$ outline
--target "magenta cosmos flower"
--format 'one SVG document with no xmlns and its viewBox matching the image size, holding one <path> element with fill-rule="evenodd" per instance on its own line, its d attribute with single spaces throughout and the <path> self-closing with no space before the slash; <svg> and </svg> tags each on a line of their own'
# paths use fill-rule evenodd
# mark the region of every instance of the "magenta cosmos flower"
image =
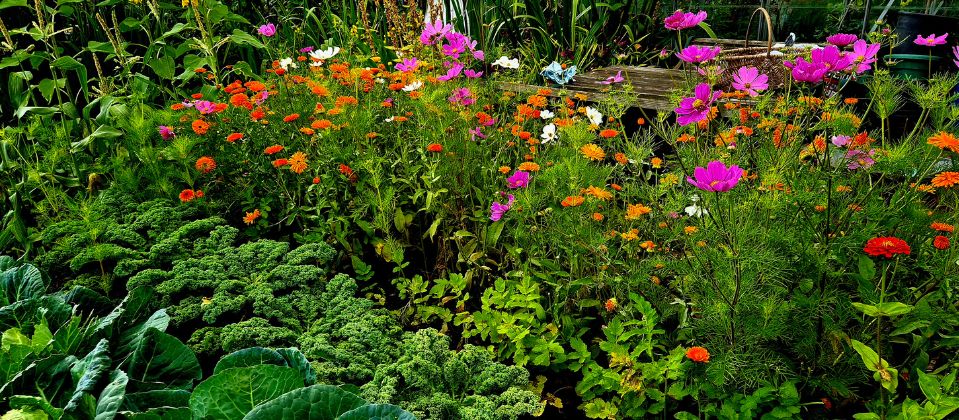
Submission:
<svg viewBox="0 0 959 420">
<path fill-rule="evenodd" d="M 758 69 L 755 67 L 741 67 L 733 75 L 733 80 L 732 87 L 740 91 L 743 91 L 754 97 L 758 96 L 758 91 L 766 90 L 768 87 L 768 76 L 765 74 L 760 74 Z"/>
<path fill-rule="evenodd" d="M 528 186 L 530 177 L 530 173 L 523 171 L 516 171 L 513 175 L 507 178 L 507 186 L 511 189 L 523 188 Z"/>
<path fill-rule="evenodd" d="M 860 74 L 871 69 L 871 65 L 876 62 L 876 56 L 881 46 L 879 43 L 869 44 L 863 40 L 857 40 L 853 46 L 853 51 L 848 55 L 852 58 L 852 63 L 850 69 Z"/>
<path fill-rule="evenodd" d="M 707 118 L 711 107 L 714 101 L 720 97 L 723 91 L 713 91 L 710 85 L 706 83 L 702 83 L 696 86 L 693 97 L 683 98 L 678 106 L 675 110 L 677 114 L 677 122 L 683 126 L 699 122 Z"/>
<path fill-rule="evenodd" d="M 607 77 L 605 80 L 598 82 L 598 83 L 606 85 L 611 85 L 617 83 L 621 83 L 626 80 L 625 79 L 622 75 L 622 71 L 618 71 L 614 76 Z"/>
<path fill-rule="evenodd" d="M 935 36 L 935 34 L 932 34 L 927 37 L 924 37 L 918 34 L 917 37 L 914 41 L 915 44 L 920 45 L 927 46 L 931 47 L 945 44 L 948 34 L 944 34 L 938 37 Z"/>
<path fill-rule="evenodd" d="M 158 128 L 159 133 L 164 140 L 169 140 L 175 136 L 175 134 L 173 130 L 167 126 L 161 125 Z"/>
<path fill-rule="evenodd" d="M 404 58 L 401 63 L 397 63 L 395 67 L 397 70 L 406 73 L 415 71 L 418 65 L 418 61 L 416 57 L 412 58 Z"/>
<path fill-rule="evenodd" d="M 707 18 L 707 14 L 704 10 L 697 13 L 687 12 L 683 13 L 682 10 L 677 10 L 674 14 L 664 19 L 664 24 L 667 29 L 672 30 L 678 30 L 687 29 L 696 26 Z"/>
<path fill-rule="evenodd" d="M 697 46 L 693 45 L 685 48 L 676 55 L 684 62 L 699 64 L 713 59 L 718 56 L 721 50 L 720 46 L 712 47 Z"/>
<path fill-rule="evenodd" d="M 267 37 L 273 37 L 276 33 L 276 27 L 273 23 L 268 23 L 257 28 L 257 32 L 261 35 Z"/>
<path fill-rule="evenodd" d="M 496 222 L 494 221 L 499 221 L 506 212 L 511 209 L 511 207 L 515 200 L 514 194 L 509 194 L 507 203 L 493 202 L 490 209 L 490 220 Z"/>
<path fill-rule="evenodd" d="M 704 191 L 717 192 L 725 192 L 730 190 L 735 187 L 745 172 L 735 165 L 728 167 L 721 161 L 713 161 L 708 163 L 706 167 L 696 167 L 694 171 L 694 178 L 687 176 L 687 182 Z"/>
<path fill-rule="evenodd" d="M 426 24 L 420 36 L 421 43 L 425 45 L 433 45 L 442 37 L 447 33 L 452 30 L 452 25 L 446 24 L 439 20 L 434 21 L 436 22 Z"/>
<path fill-rule="evenodd" d="M 826 38 L 827 42 L 840 48 L 842 48 L 848 45 L 852 44 L 858 40 L 857 36 L 853 34 L 838 33 L 830 36 Z"/>
<path fill-rule="evenodd" d="M 451 65 L 446 74 L 437 78 L 437 80 L 445 82 L 459 77 L 462 74 L 464 67 L 461 63 L 456 62 Z"/>
</svg>

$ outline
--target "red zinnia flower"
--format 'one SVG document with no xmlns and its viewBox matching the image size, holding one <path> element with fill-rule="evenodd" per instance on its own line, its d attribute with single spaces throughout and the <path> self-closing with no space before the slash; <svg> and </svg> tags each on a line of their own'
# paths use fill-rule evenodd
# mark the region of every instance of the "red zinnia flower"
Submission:
<svg viewBox="0 0 959 420">
<path fill-rule="evenodd" d="M 911 250 L 910 246 L 903 240 L 895 237 L 877 237 L 868 240 L 864 248 L 864 252 L 871 256 L 885 256 L 886 258 L 890 258 L 897 254 L 901 254 L 906 255 L 910 254 Z"/>
<path fill-rule="evenodd" d="M 203 156 L 196 161 L 195 166 L 197 170 L 202 172 L 202 173 L 206 174 L 212 171 L 217 167 L 216 163 L 212 157 L 207 156 Z"/>
<path fill-rule="evenodd" d="M 299 119 L 300 115 L 297 113 L 296 113 L 285 116 L 283 119 L 284 122 L 291 122 L 296 120 Z"/>
<path fill-rule="evenodd" d="M 950 241 L 948 237 L 940 235 L 935 237 L 933 243 L 934 247 L 940 250 L 948 249 L 950 245 Z"/>
<path fill-rule="evenodd" d="M 707 349 L 697 346 L 695 346 L 688 349 L 686 353 L 686 357 L 695 362 L 708 363 L 710 355 Z"/>
<path fill-rule="evenodd" d="M 264 154 L 268 155 L 272 155 L 281 151 L 284 150 L 284 146 L 280 145 L 274 145 L 268 147 L 264 149 Z"/>
<path fill-rule="evenodd" d="M 273 161 L 273 166 L 278 168 L 286 165 L 289 163 L 288 159 L 282 158 Z"/>
<path fill-rule="evenodd" d="M 227 135 L 226 141 L 232 143 L 238 140 L 243 138 L 243 134 L 241 133 L 233 133 L 228 136 Z"/>
<path fill-rule="evenodd" d="M 187 202 L 191 201 L 195 198 L 195 194 L 193 190 L 191 189 L 184 189 L 179 195 L 179 199 L 183 202 Z"/>
<path fill-rule="evenodd" d="M 427 146 L 427 151 L 434 153 L 438 153 L 443 151 L 443 146 L 440 144 L 436 143 L 432 143 Z"/>
</svg>

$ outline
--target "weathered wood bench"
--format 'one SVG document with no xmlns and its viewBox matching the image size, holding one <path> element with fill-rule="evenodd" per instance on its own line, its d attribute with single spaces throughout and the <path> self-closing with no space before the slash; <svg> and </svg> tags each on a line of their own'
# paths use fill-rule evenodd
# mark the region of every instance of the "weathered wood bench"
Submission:
<svg viewBox="0 0 959 420">
<path fill-rule="evenodd" d="M 660 110 L 672 110 L 673 107 L 669 100 L 670 92 L 679 87 L 683 77 L 682 71 L 678 70 L 650 67 L 628 66 L 612 66 L 592 70 L 583 74 L 579 74 L 574 77 L 574 81 L 561 88 L 549 86 L 552 92 L 552 96 L 571 96 L 577 94 L 585 95 L 587 101 L 598 102 L 604 99 L 612 92 L 625 92 L 620 84 L 607 85 L 600 83 L 620 71 L 628 83 L 632 86 L 632 90 L 629 94 L 633 99 L 633 106 L 638 108 Z M 521 93 L 532 93 L 547 86 L 545 82 L 542 86 L 516 83 L 500 82 L 499 89 Z"/>
</svg>

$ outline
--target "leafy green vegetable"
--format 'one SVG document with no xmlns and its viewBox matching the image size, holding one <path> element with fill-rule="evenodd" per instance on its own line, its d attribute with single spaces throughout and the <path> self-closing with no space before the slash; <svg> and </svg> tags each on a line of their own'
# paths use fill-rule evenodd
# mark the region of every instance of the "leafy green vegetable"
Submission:
<svg viewBox="0 0 959 420">
<path fill-rule="evenodd" d="M 214 375 L 200 383 L 194 390 L 190 400 L 191 411 L 195 419 L 224 419 L 228 420 L 242 418 L 256 406 L 295 389 L 302 388 L 304 384 L 301 376 L 295 369 L 283 366 L 266 365 L 230 368 Z"/>
</svg>

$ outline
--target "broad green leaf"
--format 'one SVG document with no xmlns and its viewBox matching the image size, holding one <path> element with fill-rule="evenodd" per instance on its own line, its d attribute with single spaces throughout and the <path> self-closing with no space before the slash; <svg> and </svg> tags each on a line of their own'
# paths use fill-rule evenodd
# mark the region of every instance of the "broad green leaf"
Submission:
<svg viewBox="0 0 959 420">
<path fill-rule="evenodd" d="M 130 378 L 142 382 L 155 384 L 150 389 L 177 388 L 182 389 L 188 389 L 193 386 L 194 381 L 202 378 L 202 372 L 197 358 L 193 351 L 178 339 L 155 328 L 148 328 L 129 361 L 126 371 Z M 136 391 L 144 391 L 149 389 L 136 389 Z"/>
<path fill-rule="evenodd" d="M 123 371 L 115 370 L 111 374 L 110 381 L 102 391 L 97 401 L 95 420 L 110 420 L 114 418 L 120 406 L 124 399 L 125 389 L 128 382 L 128 377 Z"/>
<path fill-rule="evenodd" d="M 416 420 L 416 418 L 410 413 L 397 406 L 388 404 L 369 404 L 354 409 L 343 414 L 336 419 L 339 420 Z"/>
<path fill-rule="evenodd" d="M 106 139 L 119 137 L 123 135 L 123 132 L 110 126 L 104 125 L 99 125 L 95 131 L 86 137 L 78 141 L 71 143 L 71 150 L 76 152 L 83 148 L 88 146 L 93 140 L 102 138 Z"/>
<path fill-rule="evenodd" d="M 64 56 L 57 59 L 51 63 L 51 67 L 58 68 L 68 70 L 75 70 L 84 66 L 72 57 L 68 56 Z"/>
<path fill-rule="evenodd" d="M 302 376 L 306 385 L 308 386 L 316 384 L 317 380 L 317 376 L 315 371 L 309 361 L 301 351 L 295 348 L 283 348 L 275 350 L 286 360 L 287 365 L 298 370 Z"/>
<path fill-rule="evenodd" d="M 125 394 L 122 402 L 121 411 L 142 412 L 146 412 L 152 408 L 165 407 L 188 407 L 191 392 L 186 390 L 161 389 L 163 390 L 157 390 Z"/>
<path fill-rule="evenodd" d="M 858 310 L 871 317 L 879 317 L 879 310 L 876 306 L 864 304 L 859 302 L 852 302 L 852 306 Z"/>
<path fill-rule="evenodd" d="M 44 99 L 49 103 L 52 99 L 53 95 L 56 88 L 56 82 L 52 79 L 42 79 L 39 84 L 38 87 Z"/>
<path fill-rule="evenodd" d="M 145 60 L 145 64 L 149 67 L 161 78 L 167 80 L 172 80 L 175 76 L 175 62 L 173 58 L 166 55 L 164 55 L 158 58 L 150 58 Z"/>
<path fill-rule="evenodd" d="M 84 395 L 92 393 L 96 384 L 100 379 L 108 370 L 111 364 L 111 360 L 109 356 L 109 341 L 106 339 L 101 339 L 94 348 L 86 356 L 71 367 L 71 373 L 77 384 L 68 403 L 64 408 L 66 412 L 76 414 Z"/>
<path fill-rule="evenodd" d="M 12 410 L 4 414 L 0 419 L 1 420 L 47 420 L 50 418 L 47 414 L 42 411 L 38 410 L 25 410 L 15 409 L 17 410 Z"/>
<path fill-rule="evenodd" d="M 927 374 L 920 369 L 917 369 L 916 371 L 920 388 L 922 392 L 928 400 L 935 401 L 939 399 L 941 395 L 941 390 L 940 385 L 935 375 L 931 375 Z"/>
<path fill-rule="evenodd" d="M 875 277 L 876 273 L 875 262 L 867 256 L 863 255 L 858 258 L 858 267 L 859 275 L 861 279 L 867 281 L 871 281 Z"/>
<path fill-rule="evenodd" d="M 258 406 L 242 419 L 247 420 L 332 420 L 344 413 L 361 406 L 366 405 L 366 401 L 356 395 L 334 386 L 328 385 L 314 385 L 286 393 L 273 400 Z"/>
<path fill-rule="evenodd" d="M 9 405 L 12 408 L 28 411 L 39 411 L 44 413 L 50 417 L 56 419 L 63 417 L 63 410 L 55 407 L 43 397 L 19 395 L 10 398 Z"/>
<path fill-rule="evenodd" d="M 230 38 L 236 45 L 249 45 L 259 49 L 265 48 L 265 45 L 248 33 L 241 31 L 238 29 L 234 29 L 232 35 L 231 33 Z"/>
<path fill-rule="evenodd" d="M 12 268 L 0 273 L 0 306 L 7 306 L 19 301 L 43 296 L 46 290 L 45 280 L 40 270 L 32 265 L 27 264 L 18 267 Z"/>
<path fill-rule="evenodd" d="M 866 368 L 875 373 L 881 366 L 878 354 L 868 346 L 856 340 L 851 340 L 851 344 L 855 350 L 859 353 Z"/>
<path fill-rule="evenodd" d="M 289 367 L 270 365 L 261 365 L 227 369 L 214 375 L 197 385 L 190 399 L 190 408 L 195 419 L 219 419 L 230 420 L 243 418 L 256 406 L 276 398 L 288 392 L 303 387 L 303 380 L 296 370 Z"/>
<path fill-rule="evenodd" d="M 913 306 L 905 304 L 898 302 L 886 302 L 878 305 L 877 307 L 881 316 L 885 316 L 889 317 L 901 315 L 911 312 L 913 308 Z"/>
<path fill-rule="evenodd" d="M 248 367 L 266 364 L 282 366 L 287 366 L 286 361 L 282 355 L 276 351 L 271 349 L 260 347 L 253 347 L 236 351 L 225 356 L 216 364 L 213 373 L 217 374 L 227 369 L 239 367 Z"/>
<path fill-rule="evenodd" d="M 29 7 L 27 0 L 4 0 L 0 2 L 0 10 L 1 10 L 13 7 Z"/>
</svg>

